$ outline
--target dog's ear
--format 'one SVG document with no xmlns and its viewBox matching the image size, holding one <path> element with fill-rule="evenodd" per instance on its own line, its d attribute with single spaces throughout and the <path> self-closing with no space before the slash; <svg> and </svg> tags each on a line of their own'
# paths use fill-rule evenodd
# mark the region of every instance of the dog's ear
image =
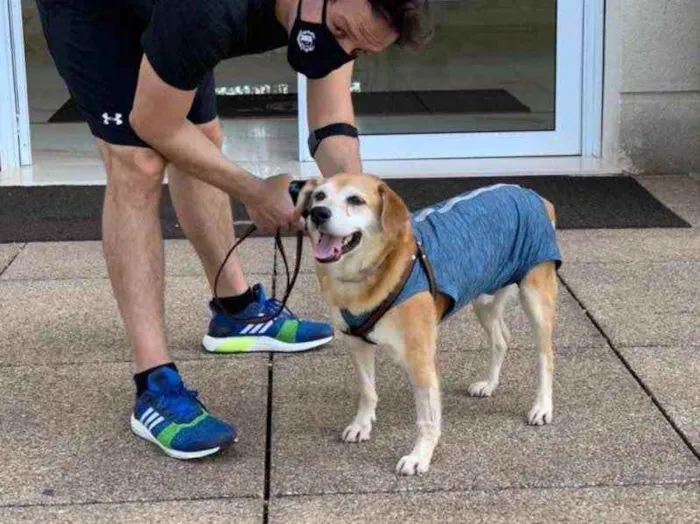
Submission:
<svg viewBox="0 0 700 524">
<path fill-rule="evenodd" d="M 294 182 L 297 186 L 290 186 L 290 193 L 295 204 L 296 209 L 303 217 L 307 216 L 310 203 L 310 198 L 313 191 L 322 181 L 324 179 L 318 178 L 308 180 L 304 183 Z"/>
<path fill-rule="evenodd" d="M 390 238 L 399 234 L 405 226 L 409 223 L 410 217 L 410 212 L 402 199 L 385 183 L 381 182 L 378 187 L 378 191 L 381 202 L 381 221 L 382 229 L 385 235 Z"/>
</svg>

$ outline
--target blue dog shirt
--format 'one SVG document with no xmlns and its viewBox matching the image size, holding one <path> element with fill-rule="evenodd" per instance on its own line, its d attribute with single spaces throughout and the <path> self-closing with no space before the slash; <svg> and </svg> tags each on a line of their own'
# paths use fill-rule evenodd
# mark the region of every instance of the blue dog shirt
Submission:
<svg viewBox="0 0 700 524">
<path fill-rule="evenodd" d="M 499 184 L 478 189 L 416 212 L 412 217 L 413 231 L 433 269 L 437 290 L 451 299 L 452 303 L 446 312 L 444 318 L 454 313 L 482 294 L 491 294 L 508 285 L 520 282 L 533 267 L 545 261 L 555 261 L 557 268 L 561 265 L 561 257 L 556 241 L 555 230 L 547 215 L 542 199 L 534 192 L 516 185 Z M 417 293 L 430 289 L 427 277 L 420 263 L 416 263 L 402 291 L 394 303 L 395 307 Z M 372 312 L 356 316 L 342 309 L 343 318 L 349 327 L 360 327 Z"/>
</svg>

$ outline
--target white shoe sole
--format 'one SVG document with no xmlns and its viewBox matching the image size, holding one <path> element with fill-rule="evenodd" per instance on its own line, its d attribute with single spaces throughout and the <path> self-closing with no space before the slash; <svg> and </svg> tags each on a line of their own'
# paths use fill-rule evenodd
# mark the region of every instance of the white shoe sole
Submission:
<svg viewBox="0 0 700 524">
<path fill-rule="evenodd" d="M 243 349 L 239 349 L 231 350 L 221 349 L 229 339 L 238 342 L 244 337 L 217 338 L 205 335 L 203 339 L 202 344 L 206 351 L 213 353 L 228 353 L 232 354 L 239 353 L 264 352 L 281 353 L 294 353 L 307 351 L 323 345 L 333 340 L 333 336 L 313 341 L 297 343 L 288 343 L 280 341 L 271 337 L 260 336 L 250 337 L 250 343 Z"/>
<path fill-rule="evenodd" d="M 157 445 L 161 449 L 169 456 L 181 460 L 188 460 L 202 458 L 216 453 L 222 448 L 218 447 L 192 452 L 179 451 L 167 448 L 161 444 L 141 422 L 134 417 L 132 412 L 130 423 L 131 422 L 131 430 L 138 436 Z"/>
</svg>

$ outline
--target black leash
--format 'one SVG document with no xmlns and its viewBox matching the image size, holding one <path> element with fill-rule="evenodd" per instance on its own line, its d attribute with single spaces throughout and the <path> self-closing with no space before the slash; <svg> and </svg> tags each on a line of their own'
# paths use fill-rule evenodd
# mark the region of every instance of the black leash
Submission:
<svg viewBox="0 0 700 524">
<path fill-rule="evenodd" d="M 287 302 L 296 282 L 300 268 L 303 250 L 303 241 L 304 235 L 302 231 L 296 232 L 296 252 L 294 269 L 290 277 L 289 265 L 279 229 L 275 235 L 275 245 L 273 257 L 273 272 L 272 299 L 279 302 L 279 307 L 275 313 L 258 317 L 243 318 L 237 317 L 241 320 L 253 324 L 265 323 L 277 317 L 284 312 Z M 245 231 L 229 250 L 217 272 L 214 283 L 214 304 L 223 312 L 229 314 L 218 295 L 218 282 L 225 266 L 232 254 L 240 244 L 256 231 L 257 227 L 253 224 Z M 278 301 L 276 297 L 277 257 L 278 252 L 283 262 L 286 278 L 286 289 L 282 300 Z M 290 184 L 289 193 L 295 205 L 304 181 L 296 181 Z"/>
<path fill-rule="evenodd" d="M 287 302 L 296 282 L 299 273 L 303 249 L 303 232 L 299 232 L 295 235 L 297 239 L 296 250 L 295 265 L 290 277 L 290 270 L 288 261 L 279 230 L 275 233 L 275 264 L 278 251 L 283 262 L 286 278 L 286 287 L 285 292 L 281 301 L 277 300 L 276 295 L 276 285 L 273 283 L 272 295 L 272 299 L 279 302 L 279 307 L 274 313 L 257 317 L 242 318 L 237 316 L 237 318 L 251 324 L 265 323 L 277 317 L 285 310 Z M 238 246 L 254 232 L 258 229 L 255 225 L 251 225 L 240 237 L 229 250 L 218 270 L 214 284 L 214 302 L 221 311 L 228 313 L 218 294 L 218 282 L 225 266 L 231 256 Z"/>
</svg>

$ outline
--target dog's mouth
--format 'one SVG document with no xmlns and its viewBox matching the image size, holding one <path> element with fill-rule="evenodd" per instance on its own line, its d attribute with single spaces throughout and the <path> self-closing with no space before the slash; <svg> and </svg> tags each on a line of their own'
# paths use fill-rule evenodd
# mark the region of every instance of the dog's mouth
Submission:
<svg viewBox="0 0 700 524">
<path fill-rule="evenodd" d="M 359 245 L 362 235 L 360 230 L 350 235 L 344 236 L 335 236 L 323 233 L 319 233 L 318 241 L 313 245 L 313 253 L 317 262 L 324 263 L 329 263 L 336 262 Z"/>
</svg>

